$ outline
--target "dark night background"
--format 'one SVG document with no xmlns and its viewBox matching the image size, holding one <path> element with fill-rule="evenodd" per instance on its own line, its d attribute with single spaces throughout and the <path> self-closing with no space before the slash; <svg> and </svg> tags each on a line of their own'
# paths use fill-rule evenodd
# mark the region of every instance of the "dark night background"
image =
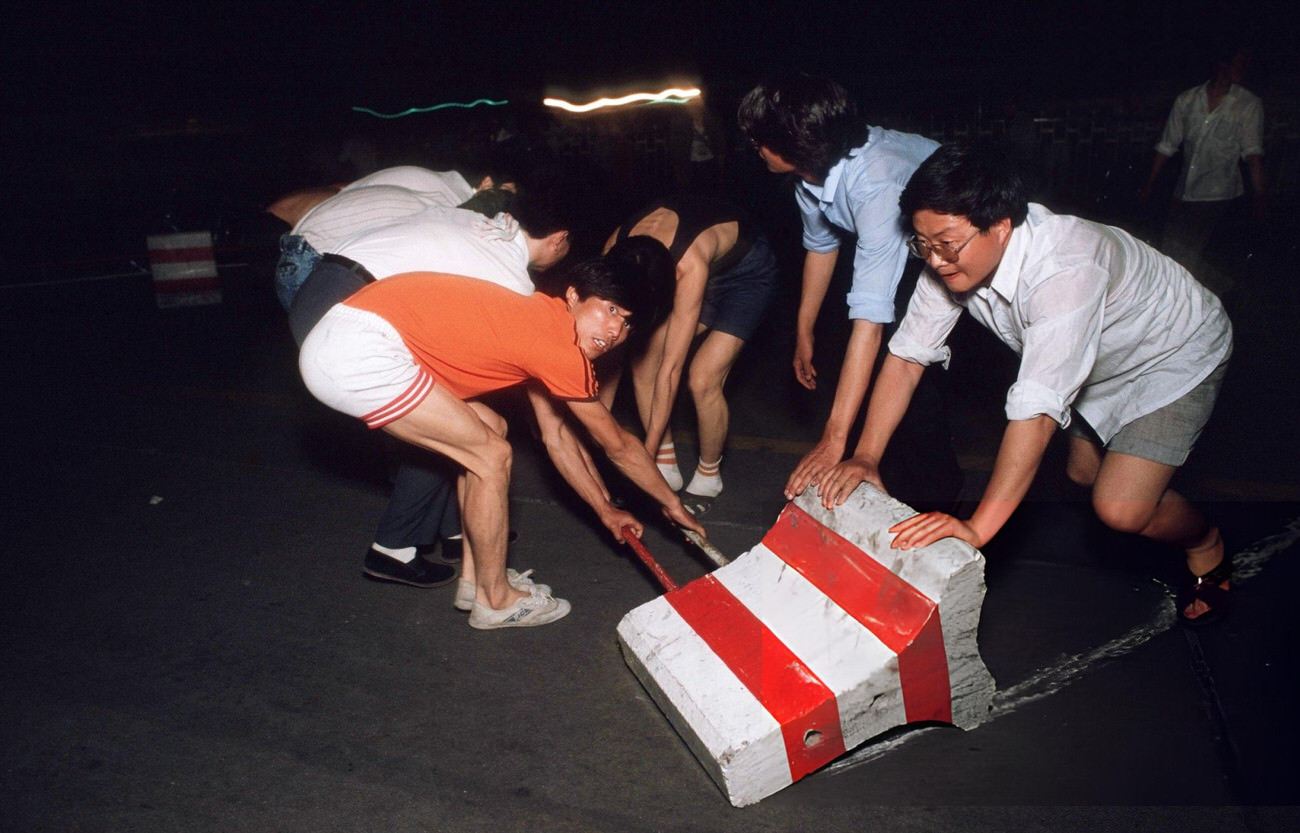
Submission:
<svg viewBox="0 0 1300 833">
<path fill-rule="evenodd" d="M 17 830 L 584 830 L 989 830 L 1296 831 L 1300 645 L 1292 613 L 1300 571 L 1297 322 L 1295 211 L 1300 193 L 1300 65 L 1294 2 L 763 2 L 132 2 L 10 1 L 0 7 L 0 366 L 0 471 L 9 475 L 0 527 L 0 831 Z M 1234 611 L 1222 627 L 1167 631 L 1095 660 L 1121 633 L 1143 633 L 1182 568 L 1166 551 L 1103 530 L 1065 473 L 1058 442 L 1023 509 L 992 544 L 980 647 L 1013 709 L 968 737 L 932 733 L 883 762 L 817 778 L 742 813 L 727 807 L 615 655 L 613 623 L 659 590 L 557 483 L 534 441 L 519 441 L 511 522 L 522 530 L 516 561 L 576 600 L 571 622 L 489 642 L 471 638 L 447 597 L 363 583 L 359 567 L 389 480 L 379 436 L 313 400 L 301 384 L 294 347 L 271 285 L 280 224 L 263 209 L 285 191 L 348 179 L 339 151 L 356 134 L 373 136 L 381 164 L 453 165 L 463 136 L 486 137 L 493 110 L 447 111 L 385 121 L 351 111 L 357 105 L 388 113 L 449 101 L 510 98 L 517 118 L 549 92 L 577 99 L 692 81 L 733 131 L 736 99 L 771 71 L 792 66 L 838 79 L 857 95 L 868 121 L 945 139 L 967 132 L 1007 133 L 1014 109 L 1042 148 L 1041 198 L 1050 208 L 1117 224 L 1154 241 L 1178 165 L 1167 165 L 1164 192 L 1142 211 L 1135 198 L 1175 94 L 1207 80 L 1216 43 L 1251 43 L 1258 65 L 1248 86 L 1265 100 L 1268 216 L 1236 219 L 1210 248 L 1242 278 L 1229 304 L 1237 350 L 1212 422 L 1175 484 L 1217 518 L 1229 551 L 1248 554 L 1254 577 L 1233 576 Z M 734 404 L 727 493 L 707 522 L 725 553 L 756 542 L 783 502 L 778 486 L 827 421 L 849 326 L 840 303 L 825 303 L 818 327 L 819 390 L 804 391 L 789 372 L 803 252 L 789 179 L 769 175 L 733 134 L 727 186 L 763 219 L 784 277 L 766 322 L 728 381 Z M 996 454 L 1015 355 L 967 318 L 954 332 L 955 358 L 945 391 L 970 495 L 978 495 Z M 617 148 L 579 177 L 603 236 L 662 181 L 629 146 L 683 112 L 667 105 L 563 123 Z M 177 230 L 214 232 L 222 303 L 159 309 L 145 236 Z M 704 561 L 647 523 L 648 541 L 678 579 L 699 574 Z M 846 290 L 853 259 L 841 256 L 836 278 Z"/>
<path fill-rule="evenodd" d="M 321 166 L 352 131 L 402 130 L 404 135 L 445 133 L 464 110 L 387 122 L 351 112 L 354 104 L 385 112 L 481 97 L 533 103 L 550 92 L 578 99 L 676 81 L 697 82 L 728 123 L 737 97 L 774 68 L 795 67 L 837 78 L 857 93 L 870 120 L 909 128 L 908 120 L 950 112 L 993 113 L 1010 102 L 1026 108 L 1097 99 L 1144 103 L 1164 109 L 1175 93 L 1208 77 L 1206 50 L 1218 39 L 1247 39 L 1261 60 L 1252 86 L 1269 101 L 1290 95 L 1298 66 L 1283 3 L 1230 4 L 1195 2 L 1110 3 L 794 2 L 761 3 L 416 3 L 412 4 L 128 3 L 10 3 L 4 26 L 4 186 L 11 213 L 0 255 L 9 282 L 55 277 L 62 263 L 120 258 L 122 248 L 141 248 L 144 234 L 176 227 L 228 227 L 284 191 L 317 183 L 331 173 Z"/>
</svg>

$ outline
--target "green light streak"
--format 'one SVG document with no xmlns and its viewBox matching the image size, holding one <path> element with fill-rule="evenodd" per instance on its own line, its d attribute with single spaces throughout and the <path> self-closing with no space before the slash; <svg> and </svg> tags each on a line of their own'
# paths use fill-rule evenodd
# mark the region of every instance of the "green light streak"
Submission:
<svg viewBox="0 0 1300 833">
<path fill-rule="evenodd" d="M 351 107 L 353 111 L 361 112 L 385 119 L 392 119 L 399 118 L 414 114 L 434 111 L 449 108 L 459 108 L 466 109 L 481 105 L 490 106 L 501 106 L 509 103 L 508 100 L 495 101 L 490 99 L 480 98 L 468 103 L 450 102 L 424 107 L 413 107 L 399 113 L 391 114 L 383 114 L 368 108 L 357 106 Z"/>
</svg>

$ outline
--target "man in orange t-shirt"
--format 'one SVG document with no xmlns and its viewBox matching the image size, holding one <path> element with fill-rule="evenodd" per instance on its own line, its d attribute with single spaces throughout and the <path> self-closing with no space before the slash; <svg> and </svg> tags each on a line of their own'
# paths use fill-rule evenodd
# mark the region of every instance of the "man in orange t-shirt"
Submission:
<svg viewBox="0 0 1300 833">
<path fill-rule="evenodd" d="M 462 497 L 468 571 L 473 568 L 477 592 L 469 623 L 479 629 L 543 625 L 565 616 L 571 606 L 538 585 L 523 591 L 509 584 L 505 567 L 511 449 L 505 438 L 505 420 L 475 397 L 525 382 L 535 408 L 553 408 L 552 398 L 564 402 L 620 471 L 660 503 L 667 518 L 702 535 L 703 531 L 659 473 L 641 442 L 621 428 L 599 399 L 591 361 L 624 342 L 634 321 L 651 329 L 673 295 L 671 281 L 646 280 L 645 273 L 624 262 L 596 258 L 573 267 L 563 297 L 522 296 L 488 282 L 457 276 L 413 272 L 370 284 L 329 311 L 307 337 L 300 354 L 300 369 L 307 387 L 321 402 L 415 445 L 443 454 L 465 468 Z M 643 528 L 631 515 L 613 507 L 576 443 L 562 443 L 557 467 L 621 543 L 625 524 L 639 535 Z"/>
</svg>

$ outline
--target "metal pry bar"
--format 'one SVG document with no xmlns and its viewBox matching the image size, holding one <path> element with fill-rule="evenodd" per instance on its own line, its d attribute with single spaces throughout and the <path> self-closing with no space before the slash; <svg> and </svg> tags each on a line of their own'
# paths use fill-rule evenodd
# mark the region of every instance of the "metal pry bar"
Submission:
<svg viewBox="0 0 1300 833">
<path fill-rule="evenodd" d="M 702 536 L 691 530 L 683 530 L 686 538 L 697 547 L 718 567 L 726 566 L 731 561 L 719 549 L 710 543 Z"/>
</svg>

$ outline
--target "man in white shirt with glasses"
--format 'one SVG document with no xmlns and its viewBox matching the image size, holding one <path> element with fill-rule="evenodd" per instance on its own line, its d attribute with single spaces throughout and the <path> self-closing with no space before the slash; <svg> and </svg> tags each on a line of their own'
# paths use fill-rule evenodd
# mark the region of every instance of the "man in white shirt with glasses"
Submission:
<svg viewBox="0 0 1300 833">
<path fill-rule="evenodd" d="M 1091 490 L 1093 507 L 1106 526 L 1179 547 L 1186 553 L 1188 573 L 1177 602 L 1182 622 L 1202 624 L 1225 612 L 1230 567 L 1219 533 L 1191 503 L 1167 487 L 1210 416 L 1232 349 L 1232 327 L 1219 300 L 1177 263 L 1119 229 L 1051 212 L 1026 200 L 1022 181 L 1004 152 L 985 145 L 961 143 L 942 146 L 917 169 L 900 197 L 900 208 L 915 232 L 908 247 L 926 266 L 879 374 L 855 454 L 822 477 L 818 492 L 826 507 L 838 506 L 863 480 L 884 487 L 877 465 L 926 365 L 950 360 L 946 340 L 964 309 L 1021 357 L 1017 378 L 1005 398 L 1008 422 L 987 488 L 972 516 L 963 520 L 941 512 L 922 513 L 893 526 L 895 549 L 916 549 L 944 537 L 957 537 L 981 548 L 1000 530 L 1027 492 L 1056 428 L 1070 429 L 1068 475 Z"/>
</svg>

